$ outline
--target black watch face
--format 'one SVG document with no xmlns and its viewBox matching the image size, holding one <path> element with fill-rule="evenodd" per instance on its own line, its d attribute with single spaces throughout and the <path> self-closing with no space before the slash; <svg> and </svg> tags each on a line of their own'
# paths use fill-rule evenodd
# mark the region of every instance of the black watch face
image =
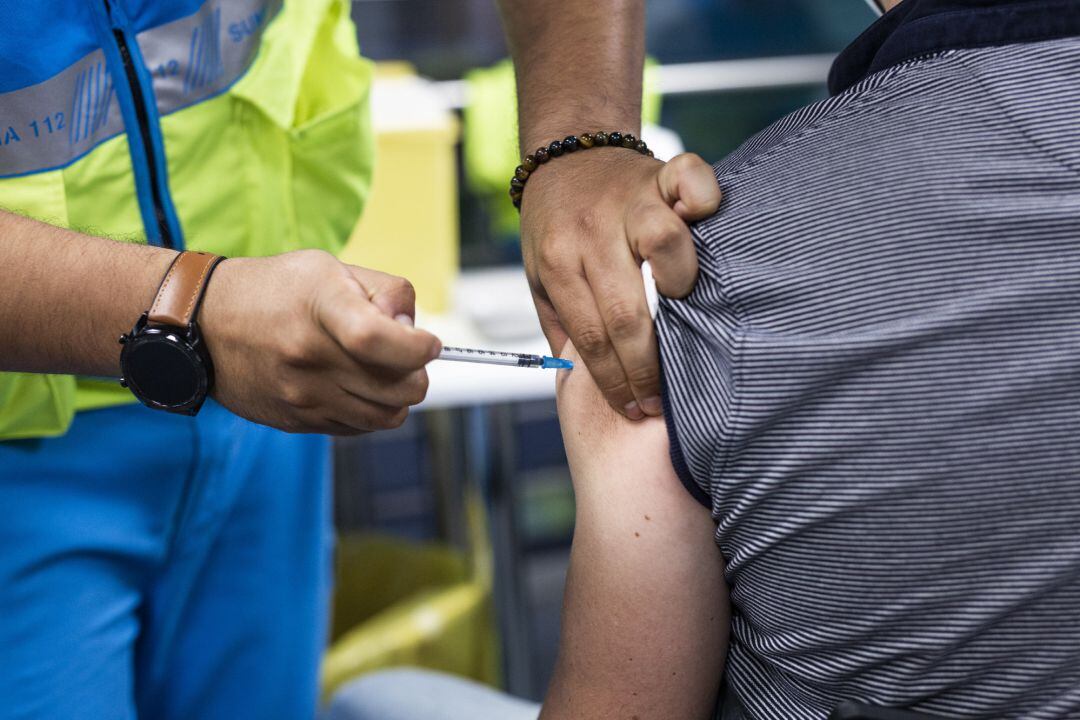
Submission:
<svg viewBox="0 0 1080 720">
<path fill-rule="evenodd" d="M 178 335 L 165 329 L 155 329 L 133 338 L 125 345 L 121 359 L 125 382 L 138 398 L 145 403 L 165 409 L 181 408 L 199 400 L 205 395 L 207 388 L 207 372 L 201 357 Z"/>
</svg>

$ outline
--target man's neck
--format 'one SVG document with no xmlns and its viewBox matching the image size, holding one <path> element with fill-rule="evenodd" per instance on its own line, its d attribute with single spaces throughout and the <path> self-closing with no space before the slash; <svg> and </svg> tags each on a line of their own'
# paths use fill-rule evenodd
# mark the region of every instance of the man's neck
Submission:
<svg viewBox="0 0 1080 720">
<path fill-rule="evenodd" d="M 886 12 L 892 10 L 895 6 L 899 5 L 902 0 L 883 0 L 882 4 Z"/>
</svg>

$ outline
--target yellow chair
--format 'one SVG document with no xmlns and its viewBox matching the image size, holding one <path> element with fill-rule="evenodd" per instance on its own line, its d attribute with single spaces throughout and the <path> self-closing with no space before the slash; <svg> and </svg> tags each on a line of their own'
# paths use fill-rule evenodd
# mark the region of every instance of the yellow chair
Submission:
<svg viewBox="0 0 1080 720">
<path fill-rule="evenodd" d="M 499 682 L 499 661 L 492 602 L 492 568 L 484 508 L 479 496 L 470 492 L 465 504 L 468 522 L 470 551 L 464 552 L 443 546 L 415 544 L 395 539 L 366 536 L 346 537 L 340 542 L 337 560 L 338 571 L 331 645 L 324 658 L 322 670 L 322 694 L 325 701 L 346 682 L 372 671 L 404 665 L 440 670 L 494 685 Z"/>
</svg>

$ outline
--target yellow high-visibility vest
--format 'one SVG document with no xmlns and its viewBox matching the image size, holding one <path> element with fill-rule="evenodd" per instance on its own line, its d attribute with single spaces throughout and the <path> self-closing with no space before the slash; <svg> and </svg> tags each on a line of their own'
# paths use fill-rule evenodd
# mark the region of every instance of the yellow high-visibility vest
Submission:
<svg viewBox="0 0 1080 720">
<path fill-rule="evenodd" d="M 0 208 L 57 225 L 112 238 L 204 250 L 231 257 L 275 254 L 301 248 L 340 249 L 358 218 L 370 185 L 374 146 L 367 107 L 373 68 L 359 53 L 348 0 L 103 0 L 99 10 L 81 0 L 77 2 L 31 3 L 0 34 L 0 69 L 19 68 L 0 77 Z M 0 373 L 0 440 L 64 434 L 76 411 L 134 401 L 117 383 L 58 375 Z M 41 27 L 42 39 L 27 38 Z M 26 52 L 40 47 L 40 59 Z"/>
</svg>

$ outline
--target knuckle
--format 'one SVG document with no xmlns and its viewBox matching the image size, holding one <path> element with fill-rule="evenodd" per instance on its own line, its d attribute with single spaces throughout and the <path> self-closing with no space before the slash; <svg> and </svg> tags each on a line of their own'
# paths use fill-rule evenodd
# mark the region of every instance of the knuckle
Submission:
<svg viewBox="0 0 1080 720">
<path fill-rule="evenodd" d="M 331 263 L 338 263 L 337 259 L 327 251 L 319 249 L 302 249 L 289 254 L 302 265 L 307 266 L 319 267 Z"/>
<path fill-rule="evenodd" d="M 592 207 L 588 207 L 575 212 L 570 218 L 571 226 L 574 232 L 580 236 L 589 237 L 600 235 L 604 224 L 604 217 L 598 210 Z"/>
<path fill-rule="evenodd" d="M 633 335 L 640 329 L 647 316 L 636 304 L 620 302 L 612 305 L 608 312 L 608 328 L 612 338 L 620 340 Z"/>
<path fill-rule="evenodd" d="M 411 391 L 408 401 L 408 405 L 416 405 L 422 402 L 426 397 L 429 387 L 429 378 L 426 371 L 421 371 L 418 376 L 412 384 Z"/>
<path fill-rule="evenodd" d="M 377 420 L 381 429 L 391 430 L 399 428 L 404 424 L 409 414 L 408 408 L 403 408 L 385 413 Z"/>
<path fill-rule="evenodd" d="M 558 227 L 552 228 L 546 240 L 541 243 L 536 254 L 536 267 L 541 278 L 564 278 L 572 274 L 576 265 L 575 261 L 581 254 L 582 248 L 587 246 L 604 238 L 604 216 L 596 209 L 591 207 L 571 213 L 559 223 Z"/>
<path fill-rule="evenodd" d="M 306 385 L 295 380 L 287 380 L 281 383 L 279 390 L 279 395 L 282 401 L 290 408 L 294 410 L 305 410 L 313 408 L 315 404 L 314 398 Z"/>
<path fill-rule="evenodd" d="M 279 351 L 282 362 L 289 368 L 302 368 L 309 364 L 311 356 L 311 343 L 307 342 L 302 334 L 290 333 L 284 336 L 279 346 Z"/>
<path fill-rule="evenodd" d="M 588 357 L 595 357 L 601 355 L 605 351 L 608 346 L 608 339 L 606 334 L 602 329 L 595 327 L 587 327 L 580 330 L 573 339 L 575 346 L 582 355 Z"/>
<path fill-rule="evenodd" d="M 702 157 L 695 153 L 687 152 L 675 156 L 670 162 L 678 171 L 686 170 L 698 166 L 706 164 Z"/>
<path fill-rule="evenodd" d="M 405 278 L 401 277 L 394 277 L 392 290 L 398 295 L 410 301 L 415 301 L 416 295 L 415 287 L 412 282 Z"/>
<path fill-rule="evenodd" d="M 346 346 L 354 350 L 362 350 L 373 344 L 376 339 L 377 331 L 375 324 L 366 319 L 355 323 L 350 327 L 344 339 Z"/>
<path fill-rule="evenodd" d="M 363 433 L 368 433 L 384 429 L 382 422 L 382 416 L 375 411 L 367 408 L 355 409 L 347 414 L 343 423 L 355 428 Z"/>
<path fill-rule="evenodd" d="M 632 386 L 639 388 L 652 388 L 659 385 L 660 378 L 658 368 L 653 366 L 646 365 L 630 368 L 627 372 L 629 381 Z"/>
<path fill-rule="evenodd" d="M 665 212 L 666 213 L 652 213 L 642 221 L 642 234 L 640 242 L 640 249 L 645 257 L 657 253 L 661 254 L 676 249 L 684 239 L 686 227 L 677 217 Z"/>
<path fill-rule="evenodd" d="M 541 277 L 562 277 L 567 273 L 569 266 L 567 255 L 569 250 L 562 244 L 556 241 L 549 241 L 543 245 L 538 255 L 538 269 Z"/>
</svg>

